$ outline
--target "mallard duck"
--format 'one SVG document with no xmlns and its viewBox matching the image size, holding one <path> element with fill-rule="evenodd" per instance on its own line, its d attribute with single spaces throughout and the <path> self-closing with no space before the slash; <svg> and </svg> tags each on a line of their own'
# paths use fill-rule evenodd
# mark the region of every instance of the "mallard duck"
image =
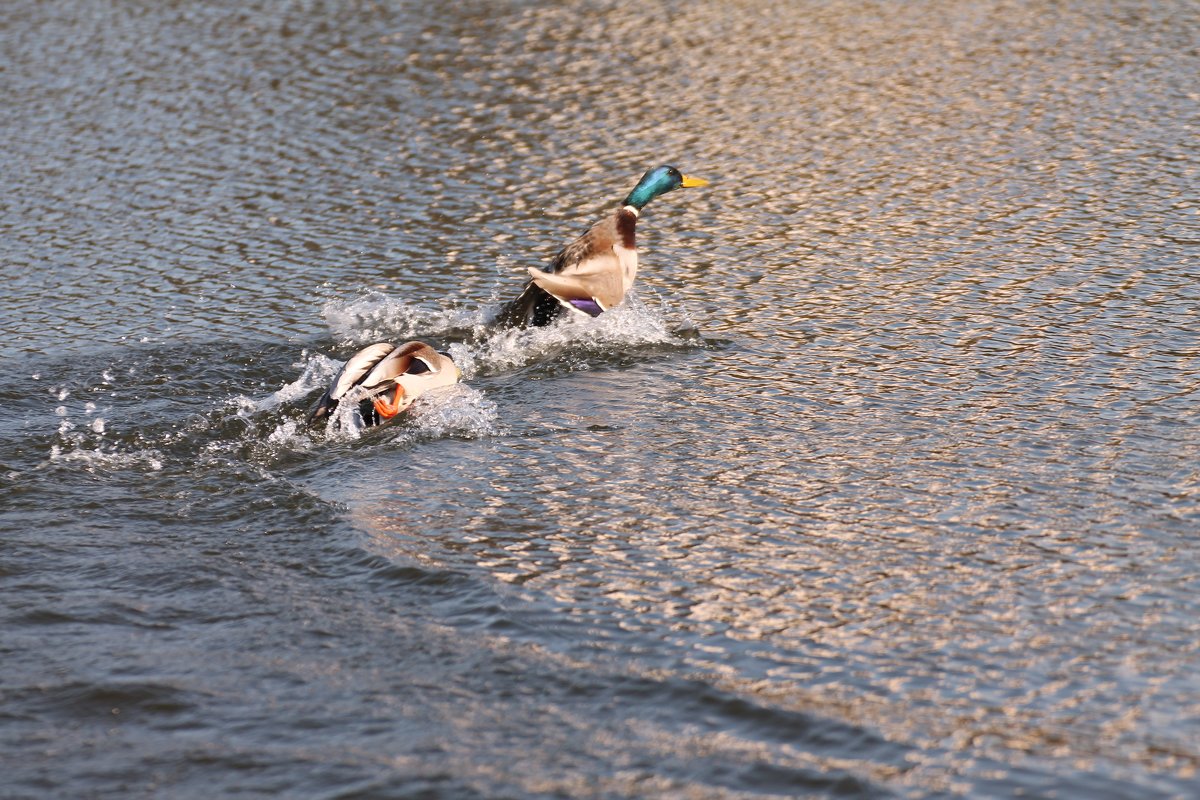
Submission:
<svg viewBox="0 0 1200 800">
<path fill-rule="evenodd" d="M 548 271 L 528 267 L 530 279 L 521 294 L 503 307 L 494 320 L 499 326 L 520 327 L 547 325 L 565 310 L 594 317 L 619 305 L 634 282 L 638 268 L 635 235 L 636 223 L 642 208 L 654 198 L 679 188 L 705 186 L 709 181 L 684 175 L 673 166 L 660 166 L 646 172 L 615 213 L 598 222 L 557 254 Z"/>
<path fill-rule="evenodd" d="M 429 390 L 454 384 L 460 380 L 460 372 L 450 357 L 435 350 L 425 342 L 413 341 L 400 346 L 384 342 L 373 344 L 355 353 L 332 380 L 327 390 L 307 417 L 310 425 L 328 417 L 352 388 L 361 387 L 365 395 L 360 401 L 360 410 L 366 425 L 376 425 L 391 419 L 409 407 L 416 399 Z"/>
</svg>

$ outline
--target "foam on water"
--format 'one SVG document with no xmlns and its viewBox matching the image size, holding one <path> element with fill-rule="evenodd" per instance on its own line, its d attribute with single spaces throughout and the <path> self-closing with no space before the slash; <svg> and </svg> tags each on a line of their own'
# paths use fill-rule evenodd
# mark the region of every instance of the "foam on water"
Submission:
<svg viewBox="0 0 1200 800">
<path fill-rule="evenodd" d="M 159 471 L 163 469 L 163 461 L 162 454 L 155 450 L 142 450 L 126 452 L 115 449 L 70 449 L 57 444 L 51 447 L 49 461 L 53 463 L 68 463 L 79 464 L 86 472 L 96 472 L 131 469 L 144 469 L 150 471 Z"/>
<path fill-rule="evenodd" d="M 303 352 L 301 361 L 293 364 L 293 368 L 301 369 L 300 376 L 266 397 L 256 399 L 244 397 L 236 398 L 240 415 L 249 416 L 255 413 L 274 410 L 297 402 L 316 390 L 326 387 L 341 367 L 343 363 L 319 353 L 311 354 Z"/>
<path fill-rule="evenodd" d="M 524 329 L 500 329 L 488 325 L 496 307 L 487 305 L 471 310 L 454 305 L 433 309 L 419 307 L 375 291 L 351 301 L 336 301 L 327 305 L 323 314 L 336 341 L 362 346 L 379 341 L 428 340 L 437 347 L 441 341 L 449 341 L 448 351 L 467 380 L 478 376 L 500 374 L 544 361 L 559 361 L 573 353 L 595 355 L 643 346 L 694 346 L 698 338 L 694 321 L 662 305 L 653 307 L 640 300 L 636 290 L 630 293 L 621 306 L 596 318 L 573 314 L 563 316 L 552 326 Z"/>
<path fill-rule="evenodd" d="M 352 389 L 337 407 L 323 428 L 309 429 L 301 418 L 292 416 L 298 412 L 308 413 L 302 402 L 328 385 L 345 363 L 318 353 L 305 353 L 301 361 L 292 366 L 302 371 L 298 377 L 266 397 L 258 398 L 239 396 L 232 399 L 237 415 L 248 423 L 248 435 L 258 436 L 269 445 L 277 449 L 309 450 L 323 441 L 352 441 L 361 438 L 368 430 L 358 409 L 359 402 L 367 393 Z M 477 389 L 460 384 L 424 394 L 396 423 L 388 426 L 404 432 L 390 437 L 388 441 L 397 442 L 417 438 L 463 437 L 473 438 L 499 434 L 497 407 Z M 268 413 L 273 421 L 264 426 L 260 420 Z"/>
<path fill-rule="evenodd" d="M 471 381 L 544 364 L 553 369 L 588 370 L 590 361 L 641 347 L 695 347 L 699 339 L 694 323 L 664 307 L 650 307 L 632 292 L 621 306 L 596 318 L 568 314 L 549 327 L 522 329 L 501 329 L 488 325 L 496 304 L 468 310 L 455 304 L 433 309 L 417 306 L 374 290 L 354 300 L 338 300 L 325 305 L 324 316 L 337 343 L 361 347 L 379 341 L 423 340 L 450 353 L 467 383 L 425 395 L 400 420 L 387 426 L 389 443 L 404 443 L 419 439 L 450 437 L 472 438 L 503 434 L 499 410 L 480 387 L 469 385 Z M 283 407 L 327 385 L 344 363 L 316 353 L 295 366 L 303 370 L 300 376 L 268 397 L 245 401 L 243 414 L 251 415 Z M 351 390 L 330 417 L 323 432 L 325 441 L 352 441 L 370 434 L 358 410 L 358 401 L 366 397 Z M 312 446 L 308 435 L 285 422 L 269 438 Z"/>
<path fill-rule="evenodd" d="M 479 390 L 462 383 L 430 391 L 421 397 L 396 420 L 382 428 L 388 431 L 386 441 L 391 444 L 407 444 L 415 441 L 442 438 L 479 438 L 502 434 L 497 406 Z M 365 424 L 358 409 L 359 401 L 367 395 L 352 389 L 334 411 L 324 429 L 325 438 L 329 441 L 354 441 L 371 433 L 373 429 Z"/>
<path fill-rule="evenodd" d="M 425 337 L 441 338 L 465 330 L 472 330 L 486 324 L 487 312 L 485 308 L 470 309 L 452 305 L 435 309 L 424 308 L 374 290 L 354 300 L 335 300 L 324 306 L 323 315 L 335 339 L 341 344 L 364 345 L 380 341 L 403 341 Z"/>
<path fill-rule="evenodd" d="M 499 410 L 497 405 L 476 388 L 462 383 L 434 391 L 422 396 L 407 413 L 412 423 L 411 431 L 419 438 L 457 438 L 472 439 L 505 434 L 505 429 L 499 420 Z"/>
<path fill-rule="evenodd" d="M 539 362 L 571 360 L 571 354 L 588 355 L 619 353 L 632 347 L 655 346 L 686 346 L 690 342 L 685 336 L 673 331 L 665 314 L 646 305 L 631 294 L 621 306 L 596 318 L 573 314 L 562 318 L 550 326 L 517 330 L 493 329 L 476 341 L 450 345 L 450 353 L 466 377 L 503 373 Z M 680 327 L 687 331 L 689 324 L 685 319 Z"/>
</svg>

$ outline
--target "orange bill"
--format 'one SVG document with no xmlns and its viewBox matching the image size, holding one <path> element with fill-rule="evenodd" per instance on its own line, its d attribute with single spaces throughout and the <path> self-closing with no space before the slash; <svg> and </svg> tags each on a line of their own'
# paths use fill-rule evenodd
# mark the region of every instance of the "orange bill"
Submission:
<svg viewBox="0 0 1200 800">
<path fill-rule="evenodd" d="M 391 400 L 387 400 L 387 391 L 373 399 L 373 406 L 382 419 L 390 419 L 397 415 L 408 404 L 402 403 L 405 393 L 403 387 L 397 384 Z"/>
</svg>

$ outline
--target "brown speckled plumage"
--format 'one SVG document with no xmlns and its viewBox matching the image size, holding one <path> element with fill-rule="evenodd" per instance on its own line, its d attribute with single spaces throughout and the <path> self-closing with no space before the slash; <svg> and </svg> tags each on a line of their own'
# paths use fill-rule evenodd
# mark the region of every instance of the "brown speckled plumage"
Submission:
<svg viewBox="0 0 1200 800">
<path fill-rule="evenodd" d="M 637 273 L 636 226 L 640 209 L 654 197 L 682 186 L 703 186 L 707 181 L 686 177 L 673 167 L 665 166 L 647 172 L 620 208 L 592 226 L 582 235 L 561 249 L 552 261 L 548 272 L 529 267 L 530 279 L 517 297 L 503 306 L 492 322 L 501 327 L 543 326 L 550 323 L 566 310 L 596 316 L 619 305 L 633 285 Z"/>
</svg>

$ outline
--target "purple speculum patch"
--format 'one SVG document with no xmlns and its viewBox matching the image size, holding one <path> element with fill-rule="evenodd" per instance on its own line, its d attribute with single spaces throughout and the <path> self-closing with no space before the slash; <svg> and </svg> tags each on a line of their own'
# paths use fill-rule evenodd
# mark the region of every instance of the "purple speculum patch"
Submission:
<svg viewBox="0 0 1200 800">
<path fill-rule="evenodd" d="M 588 314 L 594 318 L 603 312 L 603 310 L 598 303 L 590 299 L 573 299 L 569 301 L 572 306 Z"/>
</svg>

